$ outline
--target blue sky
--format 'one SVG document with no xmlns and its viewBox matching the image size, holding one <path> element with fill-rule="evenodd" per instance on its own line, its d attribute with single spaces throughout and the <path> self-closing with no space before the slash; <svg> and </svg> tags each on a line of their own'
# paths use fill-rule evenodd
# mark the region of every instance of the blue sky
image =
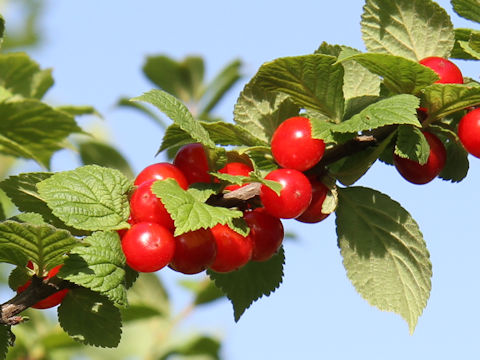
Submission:
<svg viewBox="0 0 480 360">
<path fill-rule="evenodd" d="M 206 329 L 224 335 L 223 353 L 226 360 L 348 358 L 354 356 L 360 359 L 476 358 L 480 353 L 478 342 L 480 331 L 480 286 L 478 282 L 480 245 L 478 213 L 480 173 L 480 159 L 471 157 L 471 169 L 468 178 L 457 185 L 437 180 L 425 186 L 415 186 L 403 180 L 392 167 L 377 163 L 358 184 L 382 191 L 401 203 L 419 223 L 430 251 L 433 265 L 433 288 L 426 310 L 420 318 L 414 335 L 410 336 L 405 322 L 397 315 L 382 312 L 372 307 L 356 293 L 345 274 L 336 241 L 334 215 L 316 226 L 301 224 L 292 220 L 285 221 L 286 227 L 299 235 L 297 240 L 286 244 L 286 264 L 283 284 L 274 294 L 254 304 L 235 325 L 231 305 L 226 301 L 201 309 L 185 326 L 185 330 Z M 45 46 L 29 53 L 44 67 L 53 67 L 56 84 L 47 95 L 51 104 L 92 104 L 103 114 L 112 139 L 120 148 L 137 172 L 159 159 L 154 157 L 162 136 L 161 130 L 147 119 L 133 111 L 115 109 L 114 104 L 120 95 L 137 96 L 153 87 L 142 75 L 141 68 L 146 55 L 163 53 L 179 59 L 191 53 L 205 56 L 208 76 L 213 76 L 224 64 L 239 56 L 244 62 L 244 79 L 215 111 L 229 121 L 237 95 L 243 85 L 262 63 L 278 57 L 311 53 L 324 41 L 351 46 L 363 50 L 359 23 L 363 1 L 253 1 L 233 2 L 217 1 L 137 1 L 113 0 L 58 1 L 48 0 L 42 23 L 46 39 Z M 57 170 L 78 166 L 73 153 L 63 152 L 54 158 L 53 167 Z M 448 1 L 437 1 L 449 12 L 456 27 L 474 27 L 453 14 Z M 459 63 L 465 75 L 478 79 L 478 65 Z M 178 275 L 168 270 L 161 275 L 170 286 L 178 279 Z M 180 309 L 187 296 L 180 291 L 174 293 L 175 305 Z"/>
</svg>

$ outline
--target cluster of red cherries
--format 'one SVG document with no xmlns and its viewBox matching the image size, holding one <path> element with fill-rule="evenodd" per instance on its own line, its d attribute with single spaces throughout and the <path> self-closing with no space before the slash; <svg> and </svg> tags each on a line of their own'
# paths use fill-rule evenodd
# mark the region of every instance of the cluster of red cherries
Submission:
<svg viewBox="0 0 480 360">
<path fill-rule="evenodd" d="M 417 162 L 394 154 L 394 164 L 398 171 L 406 180 L 415 184 L 425 184 L 431 181 L 439 175 L 445 166 L 447 158 L 447 152 L 445 147 L 441 140 L 435 135 L 428 131 L 422 131 L 430 147 L 430 153 L 427 161 L 424 165 Z M 460 141 L 466 150 L 475 157 L 480 158 L 480 108 L 470 109 L 461 119 L 458 124 L 457 133 Z M 463 76 L 459 68 L 452 62 L 444 58 L 438 57 L 429 57 L 420 61 L 421 64 L 435 71 L 439 78 L 435 83 L 450 84 L 464 84 Z M 424 118 L 428 115 L 428 110 L 424 108 L 418 109 L 419 116 Z"/>
</svg>

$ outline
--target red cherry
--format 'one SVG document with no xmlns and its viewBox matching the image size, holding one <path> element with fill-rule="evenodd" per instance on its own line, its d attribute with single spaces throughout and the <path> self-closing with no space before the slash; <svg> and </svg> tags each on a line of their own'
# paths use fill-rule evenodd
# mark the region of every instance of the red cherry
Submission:
<svg viewBox="0 0 480 360">
<path fill-rule="evenodd" d="M 122 238 L 121 245 L 126 258 L 127 264 L 133 269 L 140 272 L 154 272 L 168 265 L 173 257 L 175 249 L 175 241 L 172 233 L 166 227 L 153 223 L 141 222 L 133 225 Z"/>
<path fill-rule="evenodd" d="M 140 185 L 133 193 L 130 200 L 130 215 L 134 223 L 145 222 L 150 222 L 159 224 L 171 230 L 174 230 L 174 222 L 169 213 L 168 213 L 160 199 L 151 191 L 151 186 L 157 180 L 150 180 Z"/>
<path fill-rule="evenodd" d="M 69 291 L 68 289 L 63 289 L 51 295 L 46 298 L 41 300 L 31 307 L 33 308 L 40 309 L 44 309 L 51 308 L 60 304 Z M 63 264 L 56 266 L 49 271 L 44 279 L 49 279 L 55 276 L 63 265 Z M 17 288 L 17 293 L 20 293 L 26 290 L 31 284 L 31 280 L 28 280 L 25 284 Z M 33 264 L 30 260 L 26 266 L 33 269 Z"/>
<path fill-rule="evenodd" d="M 436 83 L 441 83 L 445 84 L 448 83 L 452 83 L 463 84 L 463 76 L 459 68 L 452 62 L 444 58 L 432 56 L 420 60 L 420 64 L 430 68 L 439 76 L 439 80 L 436 81 Z"/>
<path fill-rule="evenodd" d="M 312 200 L 310 204 L 306 210 L 298 217 L 295 219 L 304 223 L 317 223 L 323 220 L 330 215 L 322 213 L 322 209 L 323 203 L 327 195 L 329 188 L 320 181 L 311 177 L 310 182 L 312 186 Z"/>
<path fill-rule="evenodd" d="M 185 190 L 188 188 L 188 183 L 186 178 L 180 169 L 173 165 L 172 164 L 163 162 L 150 165 L 143 169 L 137 176 L 134 182 L 135 187 L 142 184 L 142 183 L 153 180 L 163 180 L 167 178 L 171 178 L 175 179 L 180 186 Z"/>
<path fill-rule="evenodd" d="M 252 260 L 257 261 L 265 261 L 271 258 L 277 251 L 283 242 L 284 234 L 283 224 L 279 218 L 273 216 L 266 212 L 264 208 L 259 208 L 245 213 L 244 218 L 250 228 L 250 232 L 249 234 L 253 242 L 253 249 Z"/>
<path fill-rule="evenodd" d="M 117 230 L 118 235 L 119 233 L 120 238 L 124 236 L 123 235 L 129 230 L 125 228 L 126 229 L 123 229 Z M 131 226 L 132 224 L 133 226 L 134 222 L 131 215 L 130 215 L 127 221 Z"/>
<path fill-rule="evenodd" d="M 253 249 L 253 241 L 249 235 L 245 237 L 231 229 L 226 225 L 218 224 L 211 229 L 211 231 L 215 240 L 217 252 L 214 262 L 209 267 L 214 271 L 223 273 L 232 271 L 240 268 L 251 260 Z"/>
<path fill-rule="evenodd" d="M 296 218 L 304 212 L 310 204 L 312 196 L 312 187 L 307 177 L 302 172 L 292 169 L 277 169 L 268 174 L 265 179 L 279 182 L 283 187 L 278 195 L 266 185 L 262 185 L 260 193 L 260 198 L 267 212 L 276 217 L 281 218 Z"/>
<path fill-rule="evenodd" d="M 189 185 L 198 182 L 211 183 L 211 177 L 208 173 L 210 170 L 206 153 L 202 144 L 198 143 L 194 143 L 192 144 L 188 144 L 179 149 L 173 161 L 174 165 L 180 169 L 187 179 Z"/>
<path fill-rule="evenodd" d="M 430 153 L 427 162 L 421 166 L 418 162 L 405 158 L 402 158 L 395 154 L 394 155 L 394 163 L 398 171 L 406 180 L 415 184 L 424 184 L 429 182 L 435 178 L 442 170 L 445 165 L 447 155 L 446 150 L 442 142 L 434 135 L 428 132 L 423 132 L 430 147 Z"/>
<path fill-rule="evenodd" d="M 311 131 L 311 125 L 309 119 L 302 117 L 293 117 L 282 122 L 274 132 L 271 143 L 271 148 L 274 159 L 281 167 L 295 169 L 301 171 L 307 170 L 314 166 L 323 156 L 325 149 L 325 144 L 323 140 L 312 138 Z"/>
<path fill-rule="evenodd" d="M 232 163 L 227 163 L 223 168 L 218 171 L 221 173 L 233 175 L 249 176 L 249 173 L 254 170 L 253 169 L 252 167 L 243 163 L 239 162 L 230 162 Z M 247 184 L 243 185 L 229 185 L 225 187 L 226 190 L 233 191 L 241 187 L 246 185 Z"/>
<path fill-rule="evenodd" d="M 216 255 L 216 245 L 214 237 L 209 229 L 199 229 L 199 230 L 188 232 L 175 237 L 175 252 L 173 258 L 168 266 L 176 271 L 186 274 L 193 274 L 200 273 L 213 263 Z"/>
<path fill-rule="evenodd" d="M 480 158 L 480 107 L 469 112 L 463 116 L 459 123 L 458 128 L 458 135 L 462 144 L 469 153 L 478 158 Z"/>
</svg>

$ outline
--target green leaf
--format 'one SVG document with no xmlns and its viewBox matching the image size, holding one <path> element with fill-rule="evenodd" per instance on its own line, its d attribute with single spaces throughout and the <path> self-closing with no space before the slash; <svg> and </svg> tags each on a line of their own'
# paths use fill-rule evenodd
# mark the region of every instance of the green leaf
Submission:
<svg viewBox="0 0 480 360">
<path fill-rule="evenodd" d="M 383 78 L 384 85 L 394 93 L 403 94 L 401 93 L 415 94 L 425 87 L 435 82 L 438 78 L 437 74 L 432 70 L 414 61 L 398 56 L 387 54 L 364 53 L 351 56 L 342 59 L 341 62 L 352 60 L 359 63 L 371 72 L 378 75 Z"/>
<path fill-rule="evenodd" d="M 10 273 L 8 280 L 8 284 L 10 288 L 14 291 L 16 291 L 20 286 L 24 285 L 27 281 L 31 279 L 32 274 L 29 272 L 28 268 L 24 265 L 22 266 L 18 266 L 13 269 Z"/>
<path fill-rule="evenodd" d="M 351 118 L 339 124 L 335 124 L 332 128 L 332 131 L 342 133 L 356 133 L 381 127 L 388 125 L 399 124 L 408 124 L 420 127 L 421 125 L 416 114 L 416 110 L 419 105 L 419 99 L 412 95 L 403 94 L 390 97 L 372 104 L 367 107 L 359 113 Z"/>
<path fill-rule="evenodd" d="M 63 111 L 58 111 L 39 101 L 34 99 L 14 99 L 0 103 L 0 136 L 5 137 L 17 147 L 26 149 L 25 154 L 11 149 L 0 141 L 0 151 L 11 155 L 32 158 L 48 168 L 50 158 L 54 152 L 64 147 L 64 141 L 66 137 L 73 133 L 77 133 L 82 131 L 77 125 L 73 117 Z"/>
<path fill-rule="evenodd" d="M 218 179 L 234 185 L 242 185 L 254 182 L 258 182 L 267 186 L 277 193 L 279 195 L 282 189 L 282 185 L 278 182 L 264 179 L 261 175 L 254 172 L 250 172 L 250 176 L 233 175 L 224 173 L 210 173 Z"/>
<path fill-rule="evenodd" d="M 162 112 L 164 113 L 172 120 L 183 130 L 189 134 L 192 138 L 206 146 L 213 149 L 215 146 L 214 142 L 210 139 L 208 133 L 198 121 L 196 121 L 186 106 L 173 96 L 161 90 L 152 90 L 138 97 L 131 99 L 134 101 L 143 101 L 151 104 L 158 108 Z"/>
<path fill-rule="evenodd" d="M 65 105 L 63 106 L 59 106 L 55 108 L 56 110 L 65 112 L 72 116 L 91 115 L 95 115 L 99 117 L 103 117 L 100 114 L 94 107 L 86 105 L 82 106 L 70 105 Z"/>
<path fill-rule="evenodd" d="M 339 202 L 336 212 L 336 221 L 338 241 L 347 275 L 359 293 L 371 304 L 384 311 L 392 311 L 402 316 L 407 322 L 411 333 L 413 333 L 419 317 L 422 313 L 430 294 L 432 270 L 428 251 L 418 226 L 409 213 L 396 202 L 387 196 L 375 190 L 361 187 L 339 188 Z"/>
<path fill-rule="evenodd" d="M 118 102 L 117 103 L 118 106 L 121 106 L 130 108 L 135 109 L 151 118 L 153 120 L 162 128 L 164 129 L 168 126 L 166 122 L 153 111 L 143 104 L 131 101 L 130 98 L 120 98 Z"/>
<path fill-rule="evenodd" d="M 99 230 L 116 230 L 129 227 L 127 221 L 129 214 L 129 203 L 127 194 L 131 188 L 131 184 L 119 170 L 105 168 L 95 165 L 87 165 L 73 170 L 56 173 L 49 178 L 37 184 L 39 193 L 54 214 L 68 225 L 78 229 L 94 231 Z"/>
<path fill-rule="evenodd" d="M 378 158 L 388 145 L 395 133 L 393 133 L 379 144 L 375 146 L 371 146 L 353 155 L 343 159 L 338 162 L 333 164 L 330 168 L 331 173 L 335 177 L 344 185 L 348 186 L 353 184 L 363 176 Z M 330 213 L 331 211 L 323 213 Z"/>
<path fill-rule="evenodd" d="M 210 303 L 224 296 L 223 292 L 218 288 L 210 278 L 206 277 L 200 281 L 184 279 L 180 280 L 180 285 L 185 288 L 191 291 L 195 297 L 194 305 L 200 305 Z"/>
<path fill-rule="evenodd" d="M 112 348 L 118 346 L 121 336 L 121 317 L 119 309 L 109 300 L 105 297 L 88 289 L 82 288 L 77 288 L 69 291 L 64 299 L 58 308 L 58 319 L 61 326 L 73 339 L 84 344 L 100 347 L 107 347 Z"/>
<path fill-rule="evenodd" d="M 480 24 L 480 4 L 478 0 L 451 0 L 451 3 L 455 12 L 460 16 Z"/>
<path fill-rule="evenodd" d="M 331 56 L 318 54 L 312 55 L 280 58 L 261 66 L 256 76 L 257 84 L 269 91 L 281 92 L 290 95 L 292 101 L 302 107 L 315 110 L 336 121 L 342 119 L 344 106 L 343 85 L 343 79 L 344 73 L 342 65 L 335 64 L 336 58 Z"/>
<path fill-rule="evenodd" d="M 34 225 L 27 223 L 19 223 L 11 220 L 0 223 L 0 258 L 2 261 L 24 267 L 29 259 L 38 265 L 40 273 L 62 263 L 64 255 L 71 250 L 74 246 L 78 245 L 78 241 L 65 230 L 60 230 L 46 224 L 42 225 Z"/>
<path fill-rule="evenodd" d="M 200 109 L 199 113 L 201 117 L 209 113 L 218 103 L 225 94 L 241 77 L 240 69 L 242 65 L 241 60 L 235 59 L 224 67 L 216 77 L 208 84 L 203 93 L 200 103 Z"/>
<path fill-rule="evenodd" d="M 134 178 L 134 174 L 130 166 L 127 161 L 119 151 L 111 145 L 97 141 L 89 141 L 83 142 L 79 145 L 80 156 L 83 164 L 86 165 L 94 164 L 119 170 L 128 178 Z"/>
<path fill-rule="evenodd" d="M 278 168 L 278 166 L 272 156 L 270 147 L 266 146 L 257 146 L 253 147 L 239 147 L 234 150 L 240 155 L 246 154 L 256 170 L 262 171 L 267 173 Z"/>
<path fill-rule="evenodd" d="M 396 145 L 394 150 L 395 154 L 403 158 L 407 158 L 416 162 L 420 163 L 422 165 L 426 163 L 429 157 L 430 153 L 430 147 L 425 137 L 422 133 L 420 129 L 412 126 L 406 125 L 402 125 L 398 128 Z"/>
<path fill-rule="evenodd" d="M 285 260 L 283 248 L 281 248 L 278 253 L 268 260 L 263 262 L 258 262 L 252 261 L 238 270 L 228 273 L 217 273 L 207 269 L 208 274 L 215 283 L 215 285 L 221 289 L 232 303 L 234 310 L 234 315 L 235 321 L 238 321 L 247 308 L 255 301 L 264 296 L 268 296 L 280 286 L 283 276 L 283 267 Z"/>
<path fill-rule="evenodd" d="M 433 84 L 423 90 L 423 102 L 426 106 L 428 110 L 428 119 L 435 119 L 442 118 L 453 113 L 464 109 L 468 107 L 476 106 L 480 104 L 480 87 L 472 87 L 460 84 Z"/>
<path fill-rule="evenodd" d="M 249 82 L 245 87 L 238 98 L 234 108 L 234 117 L 235 123 L 239 125 L 252 134 L 263 143 L 249 144 L 244 145 L 268 145 L 273 134 L 280 123 L 289 118 L 298 115 L 299 111 L 299 107 L 293 103 L 289 96 L 281 93 L 273 92 L 268 92 L 253 82 Z"/>
<path fill-rule="evenodd" d="M 453 26 L 447 12 L 436 3 L 430 0 L 367 0 L 361 22 L 363 40 L 369 52 L 396 55 L 417 61 L 429 56 L 448 57 L 454 44 L 453 31 Z"/>
<path fill-rule="evenodd" d="M 478 32 L 472 32 L 468 41 L 468 42 L 464 41 L 460 41 L 458 42 L 463 51 L 469 55 L 469 58 L 472 58 L 478 60 L 480 59 L 480 33 Z"/>
<path fill-rule="evenodd" d="M 163 316 L 163 314 L 157 309 L 147 305 L 139 304 L 131 305 L 127 307 L 121 309 L 121 313 L 122 319 L 124 323 L 129 322 L 148 319 Z"/>
<path fill-rule="evenodd" d="M 153 273 L 140 273 L 138 279 L 128 292 L 128 298 L 129 306 L 144 306 L 153 309 L 167 318 L 170 314 L 170 304 L 167 292 L 159 277 Z"/>
<path fill-rule="evenodd" d="M 9 348 L 10 345 L 12 345 L 12 338 L 11 327 L 6 325 L 0 325 L 0 357 L 1 359 L 5 359 L 7 355 Z M 1 19 L 2 21 L 1 23 L 2 29 L 1 28 L 2 33 L 2 37 L 3 35 L 3 19 Z"/>
<path fill-rule="evenodd" d="M 200 335 L 196 335 L 190 340 L 186 342 L 182 342 L 180 345 L 176 346 L 166 354 L 160 357 L 159 360 L 164 360 L 171 359 L 173 355 L 178 355 L 187 357 L 192 356 L 196 358 L 216 360 L 220 360 L 220 341 L 211 337 Z"/>
<path fill-rule="evenodd" d="M 470 59 L 479 59 L 477 52 L 473 49 L 479 47 L 474 45 L 478 43 L 480 36 L 480 32 L 472 29 L 456 28 L 458 29 L 454 29 L 455 37 L 455 44 L 451 54 L 452 58 L 472 60 Z"/>
<path fill-rule="evenodd" d="M 125 282 L 125 257 L 122 251 L 120 239 L 116 232 L 96 232 L 90 236 L 83 239 L 84 246 L 79 246 L 73 249 L 69 254 L 58 274 L 58 277 L 68 280 L 76 284 L 87 288 L 106 296 L 117 305 L 122 306 L 127 306 L 127 300 Z"/>
<path fill-rule="evenodd" d="M 5 21 L 2 15 L 0 15 L 0 45 L 2 44 L 4 36 L 5 26 Z"/>
<path fill-rule="evenodd" d="M 35 62 L 25 53 L 5 53 L 0 55 L 0 86 L 2 86 L 12 93 L 20 95 L 27 98 L 34 98 L 41 99 L 46 92 L 53 84 L 53 79 L 51 75 L 51 70 L 40 70 L 39 65 Z"/>
<path fill-rule="evenodd" d="M 343 48 L 341 45 L 335 45 L 329 44 L 325 41 L 321 43 L 321 44 L 317 50 L 315 50 L 314 54 L 320 54 L 332 56 L 337 57 L 339 56 Z"/>
<path fill-rule="evenodd" d="M 156 181 L 152 186 L 152 192 L 159 198 L 174 221 L 175 227 L 175 237 L 186 232 L 196 230 L 202 228 L 210 228 L 220 223 L 225 224 L 235 218 L 239 218 L 243 216 L 243 212 L 236 210 L 232 210 L 225 208 L 212 206 L 197 200 L 196 197 L 181 188 L 176 181 L 170 179 L 166 179 L 161 181 Z"/>
</svg>

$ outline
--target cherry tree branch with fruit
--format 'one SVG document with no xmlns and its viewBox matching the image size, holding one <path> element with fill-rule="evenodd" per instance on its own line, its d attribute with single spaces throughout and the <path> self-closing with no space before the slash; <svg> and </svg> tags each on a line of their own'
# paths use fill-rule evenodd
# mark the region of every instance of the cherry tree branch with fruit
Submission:
<svg viewBox="0 0 480 360">
<path fill-rule="evenodd" d="M 173 122 L 166 130 L 159 150 L 172 154 L 172 161 L 152 164 L 131 179 L 115 168 L 90 164 L 68 171 L 27 173 L 10 176 L 0 186 L 21 213 L 0 223 L 0 259 L 15 266 L 8 283 L 18 294 L 2 305 L 1 324 L 11 325 L 22 321 L 18 314 L 25 308 L 58 306 L 59 323 L 70 336 L 89 345 L 112 347 L 119 345 L 122 321 L 119 309 L 128 307 L 127 294 L 140 273 L 173 270 L 187 275 L 205 272 L 216 288 L 232 302 L 236 322 L 257 299 L 272 294 L 282 283 L 285 257 L 283 220 L 315 224 L 335 213 L 339 247 L 348 278 L 362 297 L 381 310 L 396 312 L 405 319 L 412 333 L 430 295 L 432 270 L 428 249 L 419 226 L 406 209 L 387 195 L 367 187 L 353 186 L 377 160 L 394 166 L 403 179 L 422 186 L 437 178 L 457 183 L 468 175 L 469 154 L 480 159 L 480 82 L 464 77 L 452 59 L 480 60 L 479 30 L 463 30 L 460 37 L 445 10 L 430 0 L 417 1 L 424 11 L 418 14 L 407 0 L 394 1 L 404 23 L 388 11 L 393 0 L 366 0 L 361 25 L 367 53 L 341 45 L 322 43 L 313 54 L 280 58 L 264 63 L 240 93 L 234 108 L 233 122 L 215 121 L 207 116 L 215 98 L 205 108 L 192 113 L 179 97 L 158 88 L 132 99 L 129 104 L 160 118 L 143 104 L 152 105 Z M 38 99 L 19 102 L 6 96 L 10 118 L 32 106 L 50 112 L 70 130 L 55 135 L 55 145 L 40 153 L 34 143 L 29 148 L 19 136 L 0 143 L 0 150 L 14 156 L 31 158 L 45 164 L 67 135 L 80 131 L 71 113 L 49 107 Z M 421 36 L 413 39 L 410 34 L 438 34 L 438 42 Z M 84 316 L 90 320 L 88 328 L 77 325 Z M 480 22 L 473 14 L 470 20 Z M 109 336 L 101 335 L 107 328 Z"/>
</svg>

